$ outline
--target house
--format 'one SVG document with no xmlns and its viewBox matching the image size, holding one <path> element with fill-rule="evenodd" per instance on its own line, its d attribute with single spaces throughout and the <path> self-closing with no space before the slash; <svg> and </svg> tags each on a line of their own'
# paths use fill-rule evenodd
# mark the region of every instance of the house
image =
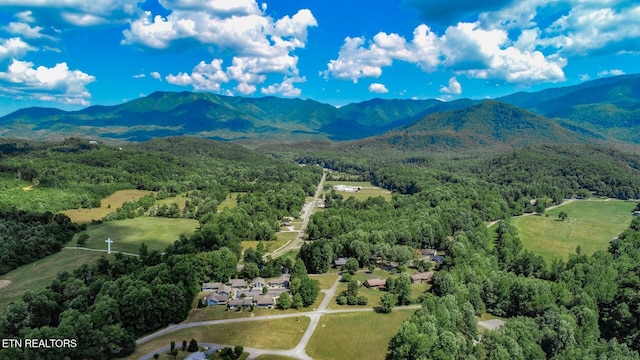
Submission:
<svg viewBox="0 0 640 360">
<path fill-rule="evenodd" d="M 212 293 L 205 297 L 205 304 L 208 306 L 226 305 L 228 298 L 228 296 L 221 295 L 216 293 Z"/>
<path fill-rule="evenodd" d="M 375 279 L 369 279 L 365 281 L 364 285 L 369 288 L 371 288 L 384 289 L 386 286 L 386 281 L 385 279 L 381 279 L 377 278 Z"/>
<path fill-rule="evenodd" d="M 261 289 L 267 285 L 267 281 L 265 279 L 261 277 L 256 277 L 251 283 L 251 287 L 253 288 L 257 288 Z"/>
<path fill-rule="evenodd" d="M 268 281 L 268 285 L 273 288 L 288 288 L 289 286 L 289 280 L 287 277 L 281 276 L 277 278 L 273 278 L 269 280 Z"/>
<path fill-rule="evenodd" d="M 232 292 L 232 288 L 228 285 L 222 285 L 216 292 L 217 294 L 226 296 L 228 297 Z"/>
<path fill-rule="evenodd" d="M 235 289 L 246 288 L 248 285 L 245 279 L 230 279 L 229 282 L 231 287 Z"/>
<path fill-rule="evenodd" d="M 254 300 L 256 307 L 263 308 L 267 308 L 272 307 L 276 304 L 272 296 L 266 295 L 259 295 L 258 297 L 254 299 Z"/>
<path fill-rule="evenodd" d="M 334 261 L 334 266 L 337 267 L 344 266 L 349 258 L 339 258 Z"/>
<path fill-rule="evenodd" d="M 244 298 L 246 299 L 233 299 L 228 301 L 227 306 L 231 309 L 236 309 L 247 308 L 251 306 L 252 305 L 252 301 L 248 299 Z"/>
<path fill-rule="evenodd" d="M 428 256 L 426 257 L 432 258 L 435 256 L 437 256 L 437 250 L 433 249 L 422 249 L 421 252 L 423 256 Z"/>
<path fill-rule="evenodd" d="M 257 290 L 253 289 L 255 290 L 238 290 L 236 293 L 235 297 L 237 298 L 254 299 L 259 296 L 263 294 L 261 290 Z"/>
<path fill-rule="evenodd" d="M 216 282 L 212 283 L 203 283 L 202 286 L 202 291 L 215 291 L 219 289 L 219 288 L 223 286 L 223 284 L 219 282 Z"/>
<path fill-rule="evenodd" d="M 430 282 L 433 275 L 433 272 L 425 272 L 421 273 L 417 273 L 410 276 L 412 283 L 421 283 Z"/>
<path fill-rule="evenodd" d="M 431 260 L 433 261 L 437 264 L 442 264 L 444 260 L 444 257 L 440 255 L 435 255 L 437 256 L 433 256 Z"/>
</svg>

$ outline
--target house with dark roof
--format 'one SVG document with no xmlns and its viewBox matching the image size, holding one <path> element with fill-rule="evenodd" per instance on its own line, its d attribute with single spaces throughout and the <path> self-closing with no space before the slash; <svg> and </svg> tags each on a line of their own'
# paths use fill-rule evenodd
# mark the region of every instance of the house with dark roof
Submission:
<svg viewBox="0 0 640 360">
<path fill-rule="evenodd" d="M 208 306 L 226 305 L 227 303 L 228 297 L 226 296 L 215 293 L 212 293 L 205 297 L 205 304 Z"/>
<path fill-rule="evenodd" d="M 413 283 L 421 283 L 430 282 L 433 275 L 433 272 L 423 272 L 421 273 L 417 273 L 410 276 L 412 284 Z"/>
<path fill-rule="evenodd" d="M 254 289 L 250 290 L 237 290 L 235 295 L 235 299 L 236 298 L 254 299 L 260 295 L 262 295 L 262 291 L 257 289 Z"/>
<path fill-rule="evenodd" d="M 266 295 L 258 295 L 254 300 L 256 307 L 265 308 L 273 307 L 275 304 L 275 302 L 272 296 Z"/>
<path fill-rule="evenodd" d="M 435 256 L 437 256 L 437 250 L 433 249 L 422 249 L 421 252 L 423 256 L 427 256 L 427 257 L 431 258 Z"/>
<path fill-rule="evenodd" d="M 431 260 L 438 264 L 442 264 L 444 260 L 444 257 L 440 255 L 435 255 L 437 256 L 433 256 Z"/>
<path fill-rule="evenodd" d="M 247 284 L 246 280 L 242 279 L 230 279 L 229 282 L 231 287 L 235 289 L 247 288 L 248 284 Z"/>
<path fill-rule="evenodd" d="M 219 282 L 214 282 L 212 283 L 203 283 L 202 286 L 202 291 L 215 291 L 222 286 L 223 286 L 223 284 Z"/>
<path fill-rule="evenodd" d="M 230 296 L 233 290 L 232 289 L 229 285 L 222 285 L 216 292 L 217 294 L 227 296 L 227 297 Z"/>
<path fill-rule="evenodd" d="M 384 279 L 374 278 L 376 279 L 370 279 L 366 280 L 364 284 L 366 287 L 371 288 L 384 289 L 386 286 L 386 280 Z"/>
<path fill-rule="evenodd" d="M 227 304 L 229 309 L 234 309 L 247 308 L 251 306 L 252 304 L 252 300 L 244 298 L 242 299 L 235 299 L 229 300 Z"/>
<path fill-rule="evenodd" d="M 269 279 L 267 283 L 268 283 L 269 287 L 276 288 L 288 288 L 290 283 L 289 282 L 289 278 L 288 278 L 284 276 L 279 276 L 281 277 Z"/>
<path fill-rule="evenodd" d="M 251 287 L 253 288 L 257 288 L 261 289 L 267 285 L 267 281 L 265 279 L 261 277 L 256 277 L 251 283 Z"/>
<path fill-rule="evenodd" d="M 337 267 L 344 266 L 349 258 L 343 257 L 345 258 L 339 258 L 334 261 L 334 266 Z"/>
</svg>

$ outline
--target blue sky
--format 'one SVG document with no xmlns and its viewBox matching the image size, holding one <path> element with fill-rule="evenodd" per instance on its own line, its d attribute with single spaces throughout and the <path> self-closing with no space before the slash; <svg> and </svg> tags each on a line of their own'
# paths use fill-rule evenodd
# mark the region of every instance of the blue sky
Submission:
<svg viewBox="0 0 640 360">
<path fill-rule="evenodd" d="M 386 98 L 423 99 L 492 98 L 518 91 L 535 91 L 543 88 L 570 85 L 606 76 L 640 72 L 640 4 L 636 1 L 598 0 L 447 1 L 439 0 L 278 0 L 261 2 L 243 0 L 2 0 L 0 4 L 0 116 L 27 106 L 57 107 L 64 109 L 78 109 L 91 105 L 112 105 L 150 94 L 155 91 L 208 91 L 224 95 L 298 97 L 309 98 L 339 106 L 376 97 Z"/>
</svg>

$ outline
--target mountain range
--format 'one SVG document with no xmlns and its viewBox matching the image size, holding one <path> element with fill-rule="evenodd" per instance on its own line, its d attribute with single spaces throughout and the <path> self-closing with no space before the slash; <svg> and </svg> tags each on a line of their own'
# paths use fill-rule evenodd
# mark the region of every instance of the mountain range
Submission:
<svg viewBox="0 0 640 360">
<path fill-rule="evenodd" d="M 640 143 L 640 73 L 600 79 L 573 86 L 552 88 L 536 92 L 520 92 L 492 100 L 462 99 L 448 102 L 432 99 L 422 100 L 374 99 L 337 108 L 314 100 L 286 99 L 274 97 L 250 98 L 224 96 L 200 92 L 156 92 L 148 96 L 113 106 L 93 106 L 77 111 L 64 111 L 52 108 L 28 108 L 0 117 L 0 136 L 5 138 L 60 139 L 74 136 L 98 140 L 139 141 L 168 136 L 190 135 L 222 140 L 258 140 L 281 141 L 320 140 L 357 140 L 360 145 L 383 145 L 407 149 L 428 147 L 471 148 L 479 146 L 518 147 L 543 142 L 613 142 Z"/>
</svg>

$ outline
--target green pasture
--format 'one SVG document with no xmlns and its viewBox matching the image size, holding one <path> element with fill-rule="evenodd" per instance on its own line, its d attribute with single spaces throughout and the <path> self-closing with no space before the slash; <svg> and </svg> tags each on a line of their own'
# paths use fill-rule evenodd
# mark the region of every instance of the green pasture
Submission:
<svg viewBox="0 0 640 360">
<path fill-rule="evenodd" d="M 137 359 L 158 349 L 168 345 L 173 341 L 181 346 L 183 340 L 195 339 L 200 343 L 206 343 L 226 344 L 231 346 L 238 345 L 255 348 L 281 350 L 291 349 L 297 345 L 311 320 L 305 316 L 300 316 L 297 321 L 295 317 L 269 320 L 252 321 L 195 327 L 176 331 L 159 337 L 136 347 L 136 352 L 125 359 Z"/>
<path fill-rule="evenodd" d="M 637 203 L 629 201 L 607 200 L 577 200 L 548 211 L 542 216 L 522 216 L 511 219 L 511 223 L 517 228 L 524 248 L 542 256 L 549 262 L 556 257 L 567 259 L 570 254 L 575 253 L 576 248 L 579 244 L 584 254 L 591 254 L 599 250 L 606 250 L 612 238 L 617 236 L 628 227 L 632 219 L 632 211 Z M 558 214 L 562 211 L 569 215 L 565 221 L 559 221 Z"/>
<path fill-rule="evenodd" d="M 151 193 L 150 191 L 142 190 L 133 190 L 125 190 L 117 191 L 113 194 L 101 200 L 101 207 L 88 209 L 73 209 L 61 211 L 65 214 L 74 222 L 79 223 L 89 223 L 93 220 L 100 220 L 109 213 L 115 212 L 117 208 L 121 207 L 126 201 L 139 199 Z"/>
<path fill-rule="evenodd" d="M 0 313 L 5 309 L 8 304 L 18 299 L 28 290 L 37 291 L 45 288 L 56 275 L 59 271 L 71 271 L 81 265 L 91 263 L 103 255 L 102 253 L 82 250 L 65 249 L 57 253 L 29 264 L 24 265 L 5 274 L 0 276 L 0 282 L 6 284 L 8 280 L 11 282 L 0 290 Z"/>
<path fill-rule="evenodd" d="M 217 209 L 221 211 L 226 208 L 230 208 L 228 209 L 235 208 L 237 205 L 237 198 L 240 194 L 244 194 L 241 192 L 231 192 L 219 205 Z"/>
<path fill-rule="evenodd" d="M 392 197 L 391 192 L 385 189 L 375 186 L 368 182 L 350 181 L 325 181 L 325 187 L 328 187 L 328 190 L 323 191 L 323 194 L 330 192 L 334 185 L 338 185 L 357 186 L 363 188 L 358 192 L 339 192 L 337 193 L 342 194 L 345 199 L 351 196 L 359 200 L 365 200 L 370 197 L 382 196 L 385 200 L 390 201 Z"/>
<path fill-rule="evenodd" d="M 190 235 L 197 228 L 199 224 L 197 220 L 185 219 L 173 219 L 154 217 L 140 217 L 138 218 L 116 221 L 105 222 L 101 224 L 89 225 L 85 233 L 90 235 L 85 247 L 93 249 L 107 249 L 106 239 L 110 238 L 114 241 L 111 246 L 112 250 L 133 253 L 137 253 L 140 246 L 144 241 L 150 250 L 154 250 L 163 251 L 169 245 L 176 241 L 181 234 Z M 75 246 L 75 241 L 70 245 Z"/>
<path fill-rule="evenodd" d="M 372 311 L 367 312 L 329 314 L 322 316 L 306 349 L 306 353 L 315 359 L 324 360 L 333 359 L 368 360 L 385 359 L 389 342 L 392 336 L 396 334 L 402 322 L 411 316 L 416 310 L 396 310 L 388 314 L 379 314 Z"/>
</svg>

